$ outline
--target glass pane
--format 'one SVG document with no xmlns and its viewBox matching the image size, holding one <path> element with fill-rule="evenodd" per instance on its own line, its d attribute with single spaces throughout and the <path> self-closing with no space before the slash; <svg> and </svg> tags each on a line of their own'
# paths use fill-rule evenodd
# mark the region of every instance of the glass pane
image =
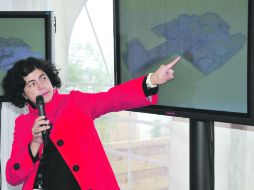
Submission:
<svg viewBox="0 0 254 190">
<path fill-rule="evenodd" d="M 71 37 L 70 42 L 69 56 L 68 71 L 67 81 L 73 83 L 68 87 L 72 88 L 86 90 L 91 91 L 91 90 L 99 91 L 103 90 L 98 86 L 92 90 L 91 86 L 94 84 L 109 84 L 113 85 L 114 70 L 113 67 L 113 31 L 112 14 L 113 14 L 111 1 L 99 2 L 102 6 L 97 6 L 96 0 L 94 1 L 88 1 L 86 6 L 82 10 L 74 26 Z M 89 83 L 85 86 L 80 86 L 80 82 L 85 83 Z M 105 23 L 108 27 L 105 27 Z M 103 25 L 100 23 L 104 23 Z"/>
</svg>

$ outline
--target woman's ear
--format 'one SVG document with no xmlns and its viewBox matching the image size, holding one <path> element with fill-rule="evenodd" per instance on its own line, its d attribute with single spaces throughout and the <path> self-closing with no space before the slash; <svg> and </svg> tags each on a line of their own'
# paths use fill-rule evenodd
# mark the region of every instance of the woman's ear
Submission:
<svg viewBox="0 0 254 190">
<path fill-rule="evenodd" d="M 22 92 L 22 96 L 27 100 L 28 99 L 26 95 L 23 93 Z"/>
</svg>

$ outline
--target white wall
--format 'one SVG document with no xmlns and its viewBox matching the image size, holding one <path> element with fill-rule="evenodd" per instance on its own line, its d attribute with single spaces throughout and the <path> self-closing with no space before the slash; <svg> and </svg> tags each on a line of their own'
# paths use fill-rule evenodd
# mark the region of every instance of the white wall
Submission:
<svg viewBox="0 0 254 190">
<path fill-rule="evenodd" d="M 253 190 L 254 186 L 254 171 L 253 173 L 254 165 L 254 126 L 248 126 L 215 122 L 215 135 L 214 133 L 215 143 L 215 190 Z M 172 126 L 171 133 L 170 158 L 170 166 L 172 167 L 170 170 L 170 189 L 185 190 L 189 189 L 189 127 L 188 120 L 175 118 L 174 120 L 176 120 Z"/>
<path fill-rule="evenodd" d="M 236 125 L 221 123 L 216 123 L 215 132 L 215 190 L 252 190 L 254 187 L 254 174 L 253 170 L 254 166 L 254 127 L 240 125 Z"/>
</svg>

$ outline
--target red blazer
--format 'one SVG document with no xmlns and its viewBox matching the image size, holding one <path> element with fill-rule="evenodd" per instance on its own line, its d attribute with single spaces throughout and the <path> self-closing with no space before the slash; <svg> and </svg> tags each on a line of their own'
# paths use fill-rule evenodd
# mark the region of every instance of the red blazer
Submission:
<svg viewBox="0 0 254 190">
<path fill-rule="evenodd" d="M 140 107 L 156 103 L 158 98 L 157 95 L 153 95 L 151 103 L 145 96 L 142 87 L 142 83 L 144 76 L 127 82 L 112 88 L 108 92 L 104 92 L 92 94 L 73 91 L 69 94 L 62 95 L 55 91 L 53 98 L 50 102 L 45 105 L 45 109 L 47 117 L 54 126 L 50 134 L 50 138 L 64 159 L 80 186 L 82 190 L 90 189 L 97 190 L 118 190 L 119 188 L 116 180 L 94 125 L 93 120 L 106 113 Z M 28 150 L 28 146 L 32 139 L 32 134 L 31 129 L 35 120 L 38 116 L 38 111 L 29 106 L 29 113 L 18 117 L 15 123 L 15 129 L 11 155 L 6 167 L 6 176 L 7 180 L 10 184 L 15 185 L 23 183 L 23 190 L 32 190 L 35 176 L 40 162 L 33 163 Z M 43 143 L 40 148 L 39 155 L 42 155 Z"/>
</svg>

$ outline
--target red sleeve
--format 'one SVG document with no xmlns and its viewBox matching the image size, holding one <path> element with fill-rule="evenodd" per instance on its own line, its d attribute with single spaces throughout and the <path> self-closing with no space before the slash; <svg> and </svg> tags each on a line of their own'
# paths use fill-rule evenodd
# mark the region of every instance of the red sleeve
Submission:
<svg viewBox="0 0 254 190">
<path fill-rule="evenodd" d="M 72 92 L 77 102 L 86 113 L 93 119 L 97 118 L 106 113 L 119 111 L 142 107 L 157 103 L 158 99 L 158 95 L 157 94 L 150 96 L 152 97 L 147 98 L 142 87 L 142 83 L 145 77 L 141 77 L 136 79 L 135 79 L 119 85 L 113 87 L 106 92 L 97 93 L 93 94 L 87 94 L 79 92 Z"/>
<path fill-rule="evenodd" d="M 17 185 L 23 183 L 26 178 L 37 168 L 37 164 L 33 163 L 33 162 L 29 153 L 28 146 L 31 140 L 32 136 L 29 132 L 31 131 L 24 128 L 26 127 L 23 127 L 29 124 L 25 123 L 21 123 L 19 117 L 16 121 L 15 126 L 14 135 L 11 154 L 10 158 L 7 162 L 6 169 L 6 180 L 12 185 Z"/>
</svg>

